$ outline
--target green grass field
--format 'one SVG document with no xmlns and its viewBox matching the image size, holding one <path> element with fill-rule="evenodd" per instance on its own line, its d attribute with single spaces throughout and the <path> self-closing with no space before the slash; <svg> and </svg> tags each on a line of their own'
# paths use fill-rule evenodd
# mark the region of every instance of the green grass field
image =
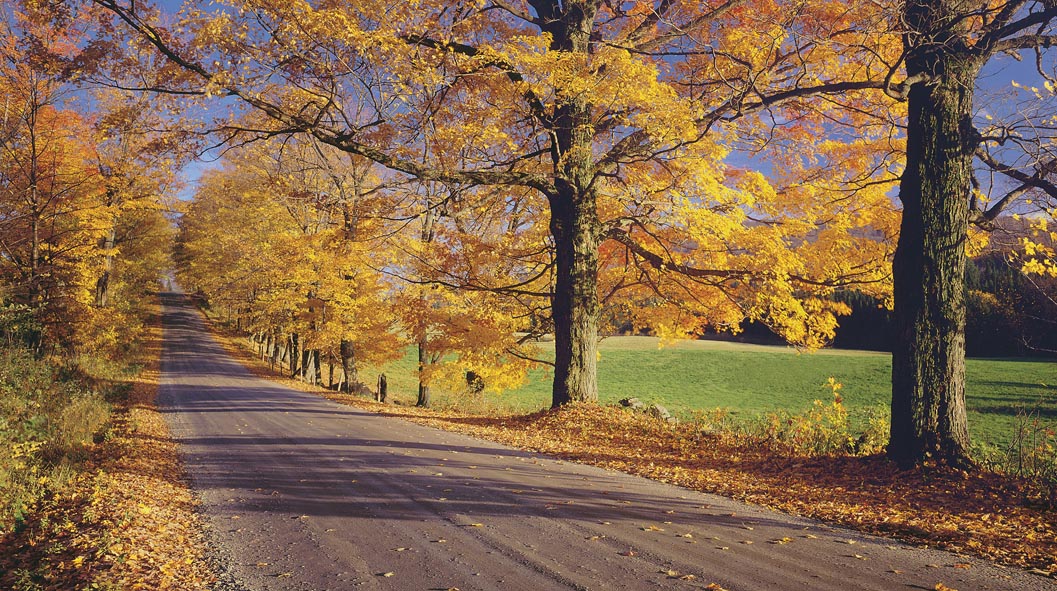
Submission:
<svg viewBox="0 0 1057 591">
<path fill-rule="evenodd" d="M 843 398 L 854 419 L 890 402 L 890 355 L 858 351 L 826 350 L 802 353 L 790 348 L 712 341 L 682 341 L 658 348 L 658 339 L 650 337 L 611 337 L 600 342 L 599 381 L 600 399 L 609 403 L 630 396 L 665 405 L 676 414 L 698 409 L 727 408 L 744 418 L 773 410 L 803 411 L 816 399 L 829 400 L 831 395 L 826 383 L 830 375 L 843 384 Z M 967 362 L 967 399 L 970 427 L 975 443 L 1004 444 L 1015 425 L 1018 412 L 1031 411 L 1050 424 L 1057 426 L 1057 363 L 1050 361 L 971 359 Z M 477 403 L 487 409 L 530 412 L 550 405 L 550 372 L 536 371 L 522 388 L 488 396 Z M 414 403 L 417 384 L 414 375 L 415 362 L 410 351 L 406 358 L 383 367 L 366 369 L 362 375 L 369 384 L 381 369 L 387 374 L 391 396 L 402 403 Z M 434 401 L 443 407 L 461 404 L 457 394 L 436 391 Z"/>
</svg>

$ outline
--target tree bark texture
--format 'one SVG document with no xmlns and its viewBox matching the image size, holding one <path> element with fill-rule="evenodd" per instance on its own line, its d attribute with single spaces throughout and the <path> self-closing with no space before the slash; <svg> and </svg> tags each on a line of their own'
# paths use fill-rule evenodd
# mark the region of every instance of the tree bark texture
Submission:
<svg viewBox="0 0 1057 591">
<path fill-rule="evenodd" d="M 980 65 L 964 46 L 956 17 L 965 13 L 958 2 L 917 1 L 907 4 L 906 21 L 916 32 L 906 36 L 909 53 L 907 64 L 908 77 L 923 75 L 926 81 L 913 84 L 908 97 L 907 165 L 899 187 L 903 210 L 900 236 L 893 263 L 894 293 L 894 320 L 897 337 L 893 353 L 891 438 L 887 454 L 903 466 L 933 458 L 957 465 L 967 462 L 969 441 L 965 407 L 965 318 L 964 279 L 974 152 L 980 139 L 971 121 L 974 84 Z"/>
<path fill-rule="evenodd" d="M 555 282 L 552 300 L 552 313 L 555 330 L 555 370 L 552 394 L 552 408 L 572 402 L 597 400 L 597 337 L 600 309 L 597 294 L 598 250 L 601 230 L 596 205 L 592 151 L 595 131 L 591 117 L 592 105 L 574 96 L 556 106 L 552 120 L 553 136 L 552 156 L 555 168 L 555 192 L 549 196 L 550 229 L 555 245 Z M 545 22 L 542 28 L 552 36 L 551 50 L 583 54 L 591 53 L 590 34 L 599 3 L 588 2 L 531 2 Z"/>
<path fill-rule="evenodd" d="M 350 340 L 341 340 L 339 347 L 340 358 L 345 377 L 344 391 L 349 392 L 355 392 L 359 383 L 358 375 L 358 371 L 355 360 L 355 348 L 354 343 Z"/>
</svg>

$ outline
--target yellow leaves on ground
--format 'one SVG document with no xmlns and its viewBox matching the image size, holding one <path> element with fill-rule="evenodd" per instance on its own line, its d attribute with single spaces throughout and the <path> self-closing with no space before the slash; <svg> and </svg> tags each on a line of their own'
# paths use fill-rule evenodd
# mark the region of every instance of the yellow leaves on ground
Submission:
<svg viewBox="0 0 1057 591">
<path fill-rule="evenodd" d="M 119 409 L 113 436 L 94 450 L 98 469 L 66 493 L 44 502 L 22 531 L 2 539 L 5 547 L 19 548 L 20 552 L 0 552 L 0 587 L 15 588 L 11 577 L 20 573 L 35 580 L 41 589 L 121 588 L 130 589 L 208 589 L 214 578 L 203 558 L 204 542 L 193 499 L 183 480 L 175 443 L 170 440 L 163 418 L 153 407 L 160 349 L 160 327 L 156 324 L 149 329 L 151 361 L 131 390 L 128 406 Z"/>
<path fill-rule="evenodd" d="M 669 425 L 643 415 L 595 405 L 572 405 L 556 411 L 542 411 L 528 416 L 474 417 L 470 422 L 464 413 L 375 406 L 358 399 L 345 397 L 337 399 L 440 428 L 472 434 L 514 446 L 654 478 L 661 481 L 726 496 L 883 535 L 896 536 L 1021 567 L 1033 567 L 1050 574 L 1057 573 L 1057 532 L 1050 513 L 1016 500 L 1025 498 L 1018 481 L 993 474 L 971 475 L 929 467 L 902 472 L 879 456 L 805 458 L 750 447 L 732 437 L 714 435 L 704 439 L 695 423 Z M 796 542 L 788 537 L 769 541 L 779 546 Z M 658 526 L 643 525 L 643 531 L 657 531 Z"/>
</svg>

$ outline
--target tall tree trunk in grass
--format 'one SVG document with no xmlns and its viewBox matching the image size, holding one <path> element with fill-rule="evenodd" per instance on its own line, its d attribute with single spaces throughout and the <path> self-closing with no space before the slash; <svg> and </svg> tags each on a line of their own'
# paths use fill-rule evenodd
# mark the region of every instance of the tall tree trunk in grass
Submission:
<svg viewBox="0 0 1057 591">
<path fill-rule="evenodd" d="M 556 283 L 551 305 L 555 328 L 555 369 L 552 394 L 552 408 L 572 402 L 597 401 L 597 339 L 600 308 L 597 295 L 598 230 L 599 224 L 593 195 L 581 193 L 572 187 L 561 190 L 551 204 L 551 231 L 555 241 Z"/>
<path fill-rule="evenodd" d="M 966 46 L 967 4 L 964 0 L 911 0 L 905 7 L 905 21 L 913 31 L 906 35 L 908 78 L 921 80 L 911 86 L 908 99 L 907 165 L 899 188 L 903 211 L 900 236 L 893 263 L 895 342 L 892 366 L 892 417 L 889 456 L 904 466 L 932 457 L 956 465 L 968 464 L 969 439 L 965 405 L 965 318 L 964 281 L 969 214 L 973 177 L 973 155 L 981 139 L 972 122 L 972 104 L 975 81 L 983 61 Z"/>
</svg>

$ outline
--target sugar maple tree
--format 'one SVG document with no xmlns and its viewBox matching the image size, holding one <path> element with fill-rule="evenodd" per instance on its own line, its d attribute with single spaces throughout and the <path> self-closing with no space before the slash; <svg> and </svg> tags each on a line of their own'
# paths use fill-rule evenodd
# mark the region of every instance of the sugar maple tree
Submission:
<svg viewBox="0 0 1057 591">
<path fill-rule="evenodd" d="M 234 97 L 273 119 L 264 134 L 303 133 L 417 181 L 532 192 L 553 256 L 553 283 L 548 290 L 556 344 L 553 404 L 596 399 L 596 342 L 601 311 L 599 297 L 628 284 L 656 288 L 666 302 L 692 303 L 693 317 L 661 321 L 683 330 L 732 323 L 737 316 L 765 320 L 791 339 L 812 343 L 829 331 L 838 308 L 820 297 L 839 284 L 884 282 L 882 236 L 891 236 L 891 208 L 881 187 L 898 171 L 885 157 L 898 145 L 879 102 L 878 83 L 852 84 L 848 80 L 885 77 L 899 56 L 894 37 L 875 33 L 873 3 L 732 1 L 726 2 L 422 2 L 411 5 L 380 2 L 234 2 L 218 9 L 189 3 L 178 26 L 164 27 L 136 4 L 97 0 L 186 74 L 175 86 L 154 84 L 153 90 Z M 839 134 L 815 149 L 819 132 L 854 124 L 867 132 Z M 730 153 L 738 146 L 776 164 L 737 163 Z M 607 256 L 609 286 L 599 285 L 600 248 L 612 239 Z M 830 164 L 851 153 L 852 170 Z M 218 122 L 218 126 L 233 134 L 249 132 Z M 847 179 L 861 184 L 845 192 Z"/>
<path fill-rule="evenodd" d="M 542 361 L 531 340 L 541 334 L 547 321 L 536 307 L 547 295 L 551 266 L 545 232 L 523 191 L 453 191 L 441 186 L 420 185 L 409 194 L 401 210 L 414 222 L 390 241 L 390 272 L 398 281 L 399 297 L 396 303 L 408 333 L 413 336 L 418 349 L 420 380 L 418 406 L 429 406 L 430 383 L 439 380 L 455 392 L 467 389 L 467 380 L 497 392 L 521 384 L 529 367 Z"/>
<path fill-rule="evenodd" d="M 407 334 L 420 348 L 420 405 L 428 405 L 430 384 L 441 380 L 457 390 L 470 370 L 489 387 L 499 391 L 522 381 L 529 361 L 512 355 L 518 321 L 504 301 L 488 290 L 462 291 L 442 288 L 432 281 L 441 268 L 454 275 L 448 249 L 436 248 L 438 242 L 465 241 L 481 230 L 482 220 L 474 220 L 450 202 L 445 216 L 455 222 L 438 231 L 427 202 L 427 214 L 415 220 L 423 196 L 384 184 L 372 171 L 369 163 L 303 136 L 270 142 L 259 142 L 228 153 L 223 170 L 208 173 L 181 223 L 179 275 L 184 285 L 207 296 L 212 304 L 235 310 L 244 328 L 272 343 L 294 340 L 307 356 L 319 353 L 340 361 L 350 389 L 360 389 L 359 368 L 364 364 L 374 365 L 402 354 Z M 312 380 L 314 362 L 306 359 L 300 365 Z"/>
<path fill-rule="evenodd" d="M 70 89 L 61 82 L 61 56 L 71 51 L 75 32 L 37 15 L 5 10 L 4 35 L 0 52 L 0 85 L 5 105 L 0 150 L 0 278 L 5 305 L 26 309 L 30 321 L 20 328 L 28 345 L 39 351 L 45 344 L 71 340 L 78 321 L 83 321 L 91 300 L 91 281 L 95 278 L 97 261 L 95 249 L 104 220 L 100 219 L 105 191 L 101 179 L 94 168 L 91 126 L 77 113 L 64 107 L 62 99 Z"/>
<path fill-rule="evenodd" d="M 158 199 L 172 178 L 168 171 L 175 151 L 152 127 L 145 99 L 124 93 L 97 93 L 78 84 L 81 74 L 96 59 L 82 52 L 95 21 L 87 14 L 76 14 L 66 7 L 34 3 L 5 3 L 3 10 L 3 39 L 0 43 L 0 91 L 4 105 L 0 146 L 0 301 L 5 307 L 4 331 L 18 335 L 33 349 L 77 349 L 99 353 L 120 353 L 141 325 L 133 318 L 140 313 L 142 299 L 155 284 L 160 269 L 168 266 L 170 229 Z"/>
<path fill-rule="evenodd" d="M 1018 165 L 1000 163 L 993 150 L 1008 143 L 1031 144 L 1032 139 L 984 121 L 974 122 L 974 88 L 983 66 L 998 54 L 1035 50 L 1042 70 L 1043 50 L 1057 41 L 1053 28 L 1057 11 L 1051 4 L 1016 0 L 999 4 L 973 1 L 917 0 L 904 3 L 899 28 L 903 30 L 908 110 L 906 170 L 901 179 L 899 196 L 904 208 L 894 263 L 894 318 L 899 343 L 893 353 L 893 393 L 890 456 L 904 464 L 935 458 L 958 464 L 969 464 L 969 439 L 964 400 L 965 262 L 970 221 L 987 224 L 1027 190 L 1051 190 L 1052 158 L 1034 158 Z M 981 165 L 1017 181 L 1008 194 L 995 196 L 990 203 L 982 197 L 974 171 Z M 1032 134 L 1048 126 L 1043 119 L 1027 122 Z"/>
<path fill-rule="evenodd" d="M 395 334 L 395 314 L 383 303 L 387 295 L 379 274 L 363 262 L 371 253 L 349 236 L 365 230 L 356 210 L 369 206 L 362 200 L 348 199 L 335 184 L 334 169 L 321 167 L 318 159 L 297 158 L 315 156 L 310 146 L 288 143 L 282 151 L 276 145 L 263 143 L 229 155 L 224 169 L 206 175 L 192 205 L 182 218 L 179 248 L 180 278 L 187 287 L 205 294 L 214 303 L 234 310 L 245 323 L 242 327 L 274 341 L 293 340 L 291 355 L 302 354 L 301 369 L 316 372 L 318 352 L 340 359 L 353 386 L 357 385 L 357 363 L 380 361 L 399 353 L 401 342 Z"/>
</svg>

